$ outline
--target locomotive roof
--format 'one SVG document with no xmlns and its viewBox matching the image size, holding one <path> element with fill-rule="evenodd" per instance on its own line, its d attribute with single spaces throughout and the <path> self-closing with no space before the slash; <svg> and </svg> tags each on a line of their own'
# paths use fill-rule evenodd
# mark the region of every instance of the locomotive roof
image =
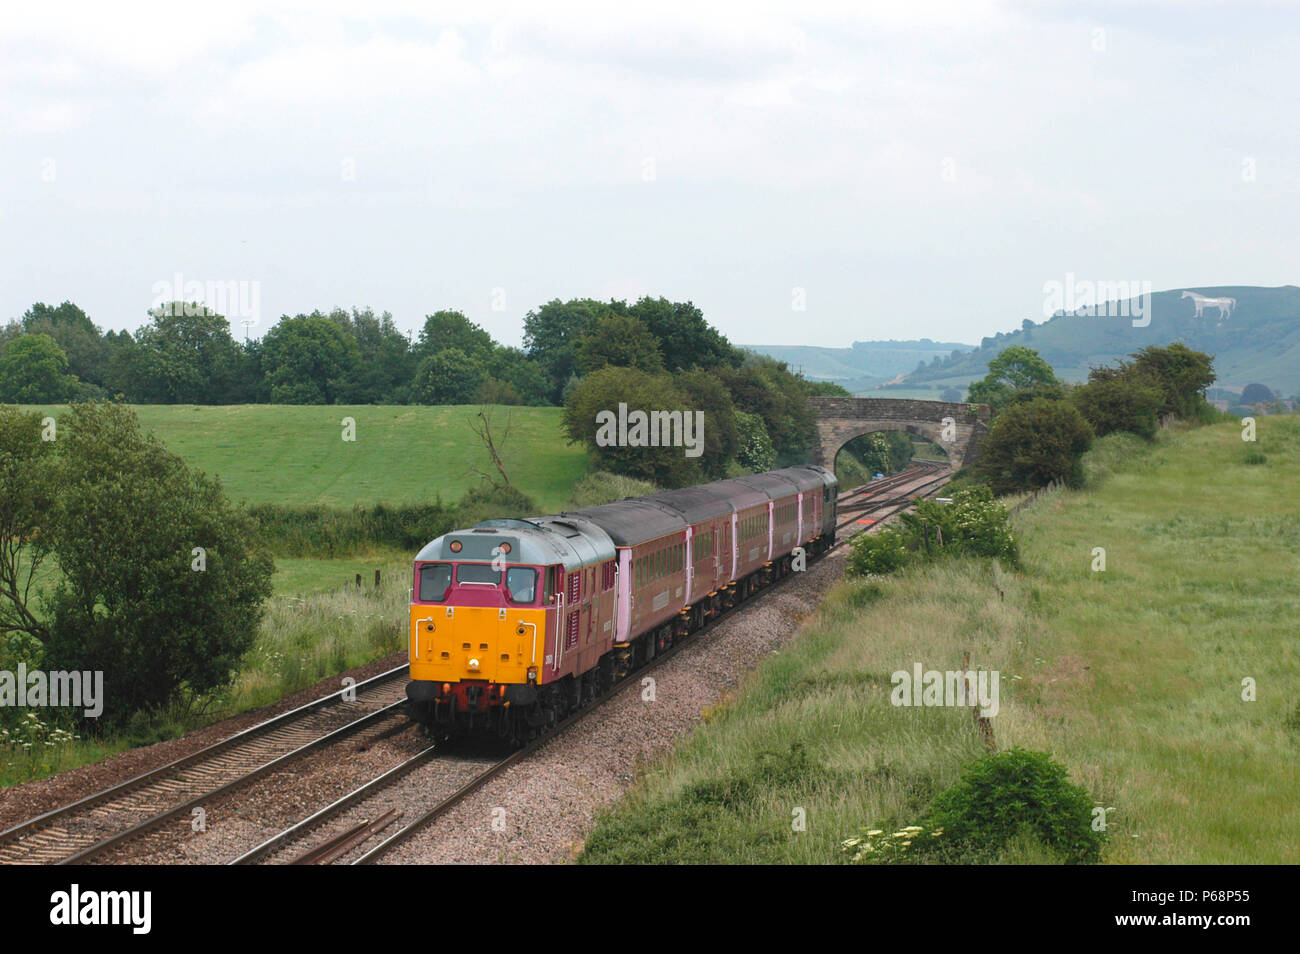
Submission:
<svg viewBox="0 0 1300 954">
<path fill-rule="evenodd" d="M 506 562 L 540 565 L 562 563 L 567 571 L 595 562 L 615 559 L 614 542 L 599 527 L 588 522 L 566 521 L 557 517 L 542 517 L 533 519 L 499 519 L 485 521 L 470 529 L 449 532 L 430 542 L 416 556 L 416 561 L 451 561 L 490 562 L 495 556 L 492 550 L 504 543 L 511 547 Z M 450 549 L 453 542 L 461 544 L 458 552 Z"/>
</svg>

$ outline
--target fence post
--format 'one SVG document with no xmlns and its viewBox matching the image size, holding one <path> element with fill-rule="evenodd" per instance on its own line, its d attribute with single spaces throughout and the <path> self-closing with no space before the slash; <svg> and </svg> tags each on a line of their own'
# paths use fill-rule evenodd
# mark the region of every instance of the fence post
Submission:
<svg viewBox="0 0 1300 954">
<path fill-rule="evenodd" d="M 375 573 L 374 586 L 377 591 L 380 587 L 381 581 L 381 571 L 376 568 Z"/>
</svg>

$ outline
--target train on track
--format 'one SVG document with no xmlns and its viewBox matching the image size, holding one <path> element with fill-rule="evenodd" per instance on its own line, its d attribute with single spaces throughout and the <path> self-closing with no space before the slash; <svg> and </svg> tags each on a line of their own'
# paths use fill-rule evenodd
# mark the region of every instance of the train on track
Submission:
<svg viewBox="0 0 1300 954">
<path fill-rule="evenodd" d="M 431 735 L 447 737 L 494 734 L 522 743 L 545 731 L 682 638 L 693 633 L 764 585 L 791 572 L 799 547 L 809 561 L 832 547 L 836 535 L 837 483 L 834 473 L 820 466 L 795 466 L 543 517 L 491 520 L 435 538 L 416 555 L 410 613 L 410 681 L 406 687 L 408 713 Z"/>
</svg>

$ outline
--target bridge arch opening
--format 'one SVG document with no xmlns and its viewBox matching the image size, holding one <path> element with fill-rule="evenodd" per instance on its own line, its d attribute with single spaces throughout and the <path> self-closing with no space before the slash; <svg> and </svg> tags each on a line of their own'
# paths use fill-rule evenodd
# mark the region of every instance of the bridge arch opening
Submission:
<svg viewBox="0 0 1300 954">
<path fill-rule="evenodd" d="M 889 476 L 907 468 L 917 459 L 937 461 L 952 465 L 946 449 L 920 425 L 900 422 L 883 426 L 877 424 L 845 440 L 834 453 L 832 468 L 836 474 L 841 487 L 855 487 L 870 482 L 875 475 Z"/>
</svg>

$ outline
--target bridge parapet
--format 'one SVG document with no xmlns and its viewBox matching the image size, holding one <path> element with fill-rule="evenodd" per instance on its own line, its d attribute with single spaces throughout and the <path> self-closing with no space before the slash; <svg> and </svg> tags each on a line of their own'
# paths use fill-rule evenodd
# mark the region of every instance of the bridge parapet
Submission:
<svg viewBox="0 0 1300 954">
<path fill-rule="evenodd" d="M 919 435 L 943 448 L 954 471 L 978 458 L 980 442 L 987 432 L 992 413 L 988 405 L 904 399 L 837 397 L 814 397 L 809 400 L 815 414 L 818 433 L 817 463 L 832 468 L 839 449 L 858 436 L 882 430 L 901 430 Z"/>
</svg>

